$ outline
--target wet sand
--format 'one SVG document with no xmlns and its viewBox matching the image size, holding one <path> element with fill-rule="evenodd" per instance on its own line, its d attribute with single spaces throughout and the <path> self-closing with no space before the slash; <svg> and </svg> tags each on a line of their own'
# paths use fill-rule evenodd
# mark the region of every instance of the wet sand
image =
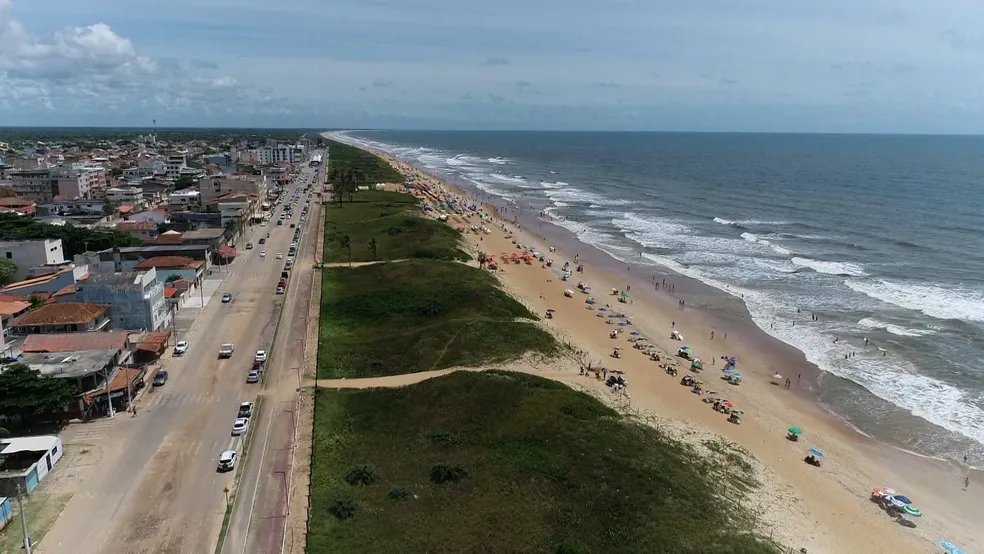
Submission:
<svg viewBox="0 0 984 554">
<path fill-rule="evenodd" d="M 482 251 L 495 255 L 519 250 L 499 227 L 503 222 L 516 241 L 545 253 L 554 245 L 555 266 L 503 264 L 498 274 L 506 288 L 539 314 L 553 307 L 558 316 L 543 323 L 576 349 L 589 351 L 591 360 L 601 360 L 606 367 L 625 371 L 632 411 L 691 430 L 695 437 L 713 433 L 744 446 L 764 467 L 765 493 L 757 500 L 763 527 L 793 549 L 805 548 L 810 552 L 936 552 L 938 540 L 946 538 L 970 552 L 984 550 L 984 537 L 975 522 L 984 504 L 978 493 L 984 476 L 972 475 L 970 491 L 962 491 L 966 469 L 904 453 L 856 433 L 816 403 L 807 385 L 822 377 L 799 351 L 765 334 L 752 323 L 739 299 L 722 299 L 718 290 L 712 295 L 703 284 L 675 274 L 619 262 L 599 250 L 579 242 L 565 229 L 539 222 L 525 214 L 518 218 L 522 231 L 511 224 L 514 213 L 510 213 L 485 224 L 492 234 L 465 233 L 473 252 Z M 576 291 L 574 298 L 564 298 L 564 288 L 574 289 L 580 279 L 590 284 L 599 307 L 607 303 L 630 314 L 637 329 L 670 355 L 682 344 L 668 338 L 672 321 L 694 351 L 708 363 L 699 378 L 746 412 L 741 425 L 734 425 L 678 382 L 687 367 L 681 364 L 679 376 L 671 377 L 626 340 L 628 332 L 613 340 L 608 335 L 612 328 L 585 304 L 586 295 Z M 872 487 L 890 486 L 910 496 L 925 514 L 913 528 L 903 527 L 868 499 Z M 464 197 L 465 191 L 377 151 L 417 182 Z M 611 395 L 601 383 L 569 367 L 542 373 L 603 395 Z M 721 361 L 710 363 L 723 355 L 736 356 L 743 381 L 738 387 L 722 382 Z M 564 283 L 558 274 L 561 264 L 578 253 L 587 270 Z M 808 447 L 818 447 L 827 454 L 820 469 L 801 461 Z M 611 288 L 623 289 L 631 285 L 632 305 L 619 304 L 608 293 Z M 653 273 L 676 286 L 675 294 L 654 290 Z M 804 436 L 796 443 L 785 440 L 787 426 L 803 427 Z M 450 216 L 450 225 L 483 225 L 476 217 Z M 775 370 L 793 381 L 790 390 L 770 383 Z M 624 347 L 620 360 L 609 357 L 615 344 Z"/>
</svg>

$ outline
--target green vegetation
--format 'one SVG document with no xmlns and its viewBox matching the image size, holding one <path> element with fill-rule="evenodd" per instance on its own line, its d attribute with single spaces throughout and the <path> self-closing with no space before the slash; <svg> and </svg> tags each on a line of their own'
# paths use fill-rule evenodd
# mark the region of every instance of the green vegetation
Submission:
<svg viewBox="0 0 984 554">
<path fill-rule="evenodd" d="M 2 258 L 0 261 L 0 286 L 5 286 L 13 282 L 14 277 L 18 269 L 15 263 L 8 259 Z"/>
<path fill-rule="evenodd" d="M 536 316 L 500 288 L 494 276 L 486 271 L 459 263 L 428 260 L 410 260 L 399 263 L 382 263 L 350 268 L 343 267 L 325 268 L 323 274 L 318 378 L 353 378 L 412 373 L 458 366 L 475 366 L 515 359 L 531 351 L 548 355 L 557 354 L 559 346 L 551 334 L 531 322 Z"/>
<path fill-rule="evenodd" d="M 327 139 L 323 142 L 328 146 L 328 165 L 325 173 L 339 179 L 342 175 L 349 174 L 354 176 L 354 186 L 367 185 L 373 185 L 377 183 L 402 183 L 405 178 L 388 163 L 374 154 L 365 150 L 339 142 Z"/>
<path fill-rule="evenodd" d="M 497 371 L 481 373 L 459 372 L 403 388 L 318 390 L 308 553 L 350 552 L 373 553 L 431 552 L 548 553 L 779 553 L 772 544 L 750 533 L 755 516 L 738 503 L 747 490 L 721 485 L 720 475 L 745 470 L 661 435 L 656 429 L 626 420 L 590 396 L 553 381 L 529 375 Z M 362 465 L 372 466 L 372 482 L 350 484 L 345 477 Z"/>
<path fill-rule="evenodd" d="M 74 226 L 70 224 L 60 225 L 54 225 L 38 221 L 32 218 L 10 213 L 2 213 L 0 217 L 0 240 L 11 241 L 17 241 L 37 239 L 62 239 L 63 247 L 66 258 L 70 259 L 75 255 L 87 251 L 97 251 L 115 247 L 137 246 L 142 244 L 142 239 L 111 229 L 100 228 L 96 229 L 88 229 Z"/>
<path fill-rule="evenodd" d="M 347 205 L 327 207 L 326 214 L 324 256 L 324 262 L 352 262 L 417 258 L 452 260 L 468 260 L 469 256 L 459 248 L 460 233 L 443 223 L 421 216 L 416 198 L 409 194 L 373 190 L 355 193 Z"/>
<path fill-rule="evenodd" d="M 15 363 L 4 367 L 0 375 L 0 415 L 8 417 L 19 424 L 28 427 L 45 419 L 46 415 L 60 411 L 76 398 L 78 392 L 72 381 L 44 375 L 22 363 Z"/>
<path fill-rule="evenodd" d="M 55 523 L 73 496 L 73 493 L 51 494 L 41 493 L 36 490 L 24 499 L 24 508 L 28 525 L 28 534 L 32 540 L 32 544 L 37 548 Z M 0 552 L 10 553 L 23 552 L 24 538 L 16 499 L 10 498 L 15 519 L 0 532 Z"/>
</svg>

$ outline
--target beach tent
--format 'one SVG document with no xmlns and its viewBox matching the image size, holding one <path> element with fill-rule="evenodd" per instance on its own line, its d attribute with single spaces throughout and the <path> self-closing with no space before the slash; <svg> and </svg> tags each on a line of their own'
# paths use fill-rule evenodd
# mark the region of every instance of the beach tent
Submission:
<svg viewBox="0 0 984 554">
<path fill-rule="evenodd" d="M 798 435 L 802 434 L 802 430 L 798 427 L 794 426 L 788 429 L 789 434 Z"/>
<path fill-rule="evenodd" d="M 948 554 L 967 554 L 964 550 L 958 547 L 954 544 L 946 540 L 941 540 L 939 543 L 940 547 Z"/>
<path fill-rule="evenodd" d="M 691 368 L 694 369 L 702 369 L 703 367 L 702 361 L 698 359 L 696 359 L 692 361 Z"/>
</svg>

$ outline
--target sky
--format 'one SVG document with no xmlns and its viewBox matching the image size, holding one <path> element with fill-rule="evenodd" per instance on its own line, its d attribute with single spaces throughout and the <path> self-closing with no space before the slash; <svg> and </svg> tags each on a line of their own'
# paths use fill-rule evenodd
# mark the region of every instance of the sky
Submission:
<svg viewBox="0 0 984 554">
<path fill-rule="evenodd" d="M 0 0 L 0 126 L 152 126 L 200 126 L 352 128 L 947 133 L 984 134 L 984 0 L 827 0 L 820 2 L 761 0 L 502 0 L 483 2 L 452 0 L 234 0 L 170 0 L 164 4 L 132 0 Z"/>
</svg>

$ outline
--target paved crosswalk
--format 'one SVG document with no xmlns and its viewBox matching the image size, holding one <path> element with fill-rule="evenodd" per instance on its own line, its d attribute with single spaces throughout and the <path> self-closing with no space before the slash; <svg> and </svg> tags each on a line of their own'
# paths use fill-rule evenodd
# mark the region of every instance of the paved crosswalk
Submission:
<svg viewBox="0 0 984 554">
<path fill-rule="evenodd" d="M 101 418 L 90 422 L 70 425 L 63 434 L 63 442 L 86 443 L 90 443 L 103 438 L 111 431 L 115 423 L 114 419 L 105 418 Z"/>
<path fill-rule="evenodd" d="M 223 402 L 230 403 L 238 400 L 240 395 L 235 391 L 227 391 L 217 394 L 213 394 L 202 392 L 169 392 L 164 390 L 152 393 L 148 392 L 143 398 L 140 404 L 140 409 L 147 410 L 151 410 L 162 407 L 185 406 L 199 404 L 210 404 Z"/>
</svg>

